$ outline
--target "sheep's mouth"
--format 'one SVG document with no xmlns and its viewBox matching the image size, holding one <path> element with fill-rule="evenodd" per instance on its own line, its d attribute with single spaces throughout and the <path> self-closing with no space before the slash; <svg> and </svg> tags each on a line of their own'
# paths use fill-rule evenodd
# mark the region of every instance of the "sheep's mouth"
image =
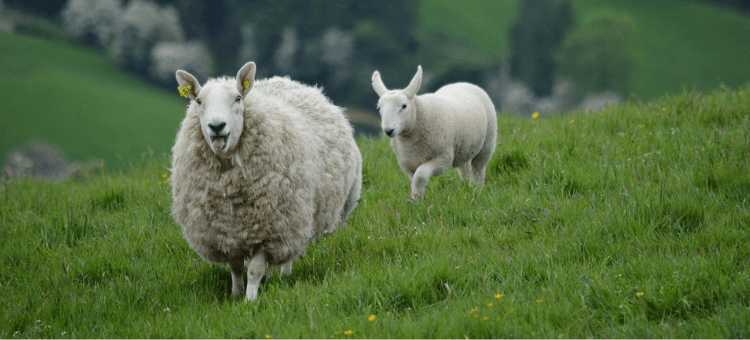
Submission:
<svg viewBox="0 0 750 340">
<path fill-rule="evenodd" d="M 226 147 L 229 134 L 228 132 L 226 135 L 215 135 L 210 137 L 211 142 L 212 146 L 215 151 L 222 151 Z"/>
</svg>

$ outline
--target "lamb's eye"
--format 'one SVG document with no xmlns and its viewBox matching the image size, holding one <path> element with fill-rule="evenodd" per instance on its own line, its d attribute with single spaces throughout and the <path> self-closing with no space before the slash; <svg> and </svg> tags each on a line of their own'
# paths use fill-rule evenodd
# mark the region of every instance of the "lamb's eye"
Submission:
<svg viewBox="0 0 750 340">
<path fill-rule="evenodd" d="M 238 103 L 241 101 L 241 96 L 237 96 L 235 101 Z"/>
<path fill-rule="evenodd" d="M 407 108 L 407 104 L 403 104 L 401 108 L 402 110 Z"/>
<path fill-rule="evenodd" d="M 200 99 L 196 99 L 196 101 L 198 104 L 202 104 L 202 101 Z"/>
</svg>

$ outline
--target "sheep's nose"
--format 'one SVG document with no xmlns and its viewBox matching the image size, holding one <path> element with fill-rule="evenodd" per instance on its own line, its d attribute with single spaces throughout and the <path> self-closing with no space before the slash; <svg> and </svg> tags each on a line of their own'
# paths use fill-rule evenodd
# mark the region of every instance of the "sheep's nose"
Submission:
<svg viewBox="0 0 750 340">
<path fill-rule="evenodd" d="M 389 137 L 393 137 L 392 136 L 394 129 L 390 129 L 388 130 L 384 130 L 385 134 Z"/>
<path fill-rule="evenodd" d="M 220 133 L 226 125 L 226 123 L 225 122 L 221 122 L 217 124 L 211 124 L 209 123 L 208 125 L 212 131 L 216 134 Z"/>
</svg>

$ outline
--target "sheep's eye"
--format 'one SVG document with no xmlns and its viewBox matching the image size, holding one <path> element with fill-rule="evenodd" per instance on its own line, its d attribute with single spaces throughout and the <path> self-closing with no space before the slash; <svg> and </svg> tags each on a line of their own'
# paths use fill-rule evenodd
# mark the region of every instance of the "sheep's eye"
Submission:
<svg viewBox="0 0 750 340">
<path fill-rule="evenodd" d="M 407 104 L 403 104 L 401 108 L 402 110 L 407 108 Z"/>
<path fill-rule="evenodd" d="M 196 101 L 198 104 L 202 104 L 201 100 L 200 99 L 196 99 Z"/>
<path fill-rule="evenodd" d="M 237 96 L 235 101 L 239 103 L 241 100 L 241 96 Z"/>
</svg>

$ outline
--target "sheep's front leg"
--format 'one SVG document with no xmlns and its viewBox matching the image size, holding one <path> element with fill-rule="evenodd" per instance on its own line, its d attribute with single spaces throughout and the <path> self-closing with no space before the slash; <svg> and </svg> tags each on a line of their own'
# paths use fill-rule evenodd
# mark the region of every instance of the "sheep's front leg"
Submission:
<svg viewBox="0 0 750 340">
<path fill-rule="evenodd" d="M 255 300 L 258 294 L 258 290 L 266 269 L 266 265 L 265 252 L 261 251 L 253 256 L 248 265 L 247 272 L 248 282 L 246 290 L 246 301 Z"/>
<path fill-rule="evenodd" d="M 244 260 L 240 258 L 240 259 L 229 260 L 229 266 L 231 271 L 232 283 L 232 296 L 240 296 L 244 288 L 244 283 L 243 279 L 244 275 Z"/>
<path fill-rule="evenodd" d="M 418 167 L 415 172 L 413 178 L 411 185 L 412 193 L 410 198 L 414 200 L 423 195 L 424 195 L 424 190 L 429 179 L 432 177 L 442 174 L 451 162 L 444 162 L 440 160 L 435 160 L 423 164 Z"/>
</svg>

